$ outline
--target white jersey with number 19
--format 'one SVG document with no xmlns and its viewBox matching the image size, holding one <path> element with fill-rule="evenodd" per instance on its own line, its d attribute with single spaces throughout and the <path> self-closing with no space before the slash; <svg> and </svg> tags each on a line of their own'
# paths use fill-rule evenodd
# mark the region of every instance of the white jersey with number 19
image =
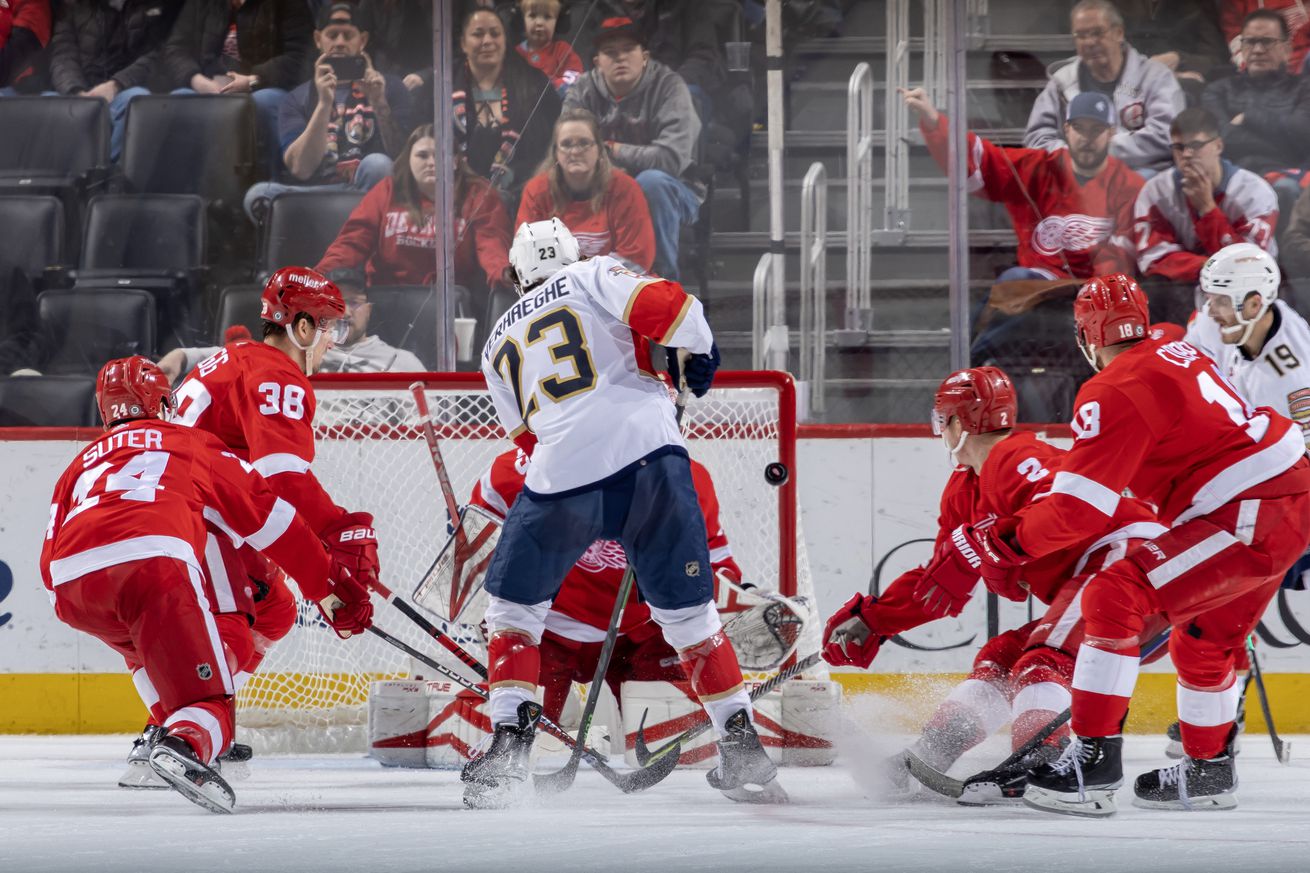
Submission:
<svg viewBox="0 0 1310 873">
<path fill-rule="evenodd" d="M 537 494 L 557 494 L 578 489 L 605 479 L 666 445 L 683 445 L 668 392 L 651 363 L 651 341 L 703 355 L 711 350 L 712 335 L 700 302 L 684 292 L 678 283 L 635 273 L 614 257 L 602 256 L 571 264 L 528 292 L 503 314 L 491 330 L 482 354 L 482 368 L 503 427 L 517 443 L 529 432 L 537 439 L 525 486 Z"/>
</svg>

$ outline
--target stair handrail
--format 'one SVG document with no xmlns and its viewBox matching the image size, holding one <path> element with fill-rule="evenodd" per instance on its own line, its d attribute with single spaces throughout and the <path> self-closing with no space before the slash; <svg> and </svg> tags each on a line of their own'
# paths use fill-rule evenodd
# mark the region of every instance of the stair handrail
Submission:
<svg viewBox="0 0 1310 873">
<path fill-rule="evenodd" d="M 854 69 L 848 83 L 847 106 L 846 155 L 847 199 L 846 209 L 847 259 L 847 286 L 845 326 L 848 331 L 863 331 L 868 329 L 865 316 L 871 304 L 871 248 L 873 240 L 872 216 L 874 135 L 873 130 L 873 77 L 871 65 L 862 61 Z M 889 34 L 889 58 L 894 54 Z M 890 5 L 896 5 L 904 0 L 891 0 Z"/>
<path fill-rule="evenodd" d="M 827 287 L 826 283 L 827 237 L 827 170 L 821 162 L 813 162 L 804 177 L 802 188 L 800 244 L 800 380 L 809 386 L 809 410 L 812 415 L 821 415 L 825 412 Z"/>
<path fill-rule="evenodd" d="M 752 329 L 752 368 L 757 370 L 768 369 L 785 369 L 788 349 L 787 328 L 785 324 L 770 325 L 772 295 L 771 290 L 774 266 L 781 262 L 770 253 L 762 254 L 753 274 L 752 293 L 753 314 Z M 770 356 L 780 349 L 782 358 L 782 368 L 777 367 Z"/>
</svg>

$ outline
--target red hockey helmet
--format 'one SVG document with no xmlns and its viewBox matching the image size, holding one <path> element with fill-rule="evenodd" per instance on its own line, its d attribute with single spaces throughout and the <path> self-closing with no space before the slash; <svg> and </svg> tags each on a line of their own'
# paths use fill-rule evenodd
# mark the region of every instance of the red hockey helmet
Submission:
<svg viewBox="0 0 1310 873">
<path fill-rule="evenodd" d="M 952 416 L 959 419 L 964 432 L 971 434 L 987 433 L 1014 427 L 1017 417 L 1017 396 L 1012 382 L 1004 371 L 995 367 L 986 366 L 957 371 L 946 378 L 935 393 L 932 420 L 934 435 L 942 436 Z"/>
<path fill-rule="evenodd" d="M 156 364 L 140 355 L 108 361 L 98 373 L 96 385 L 96 399 L 104 423 L 107 428 L 119 422 L 147 418 L 157 418 L 162 407 L 172 408 L 172 392 L 168 378 Z"/>
<path fill-rule="evenodd" d="M 343 342 L 350 326 L 345 320 L 346 309 L 342 293 L 334 283 L 313 269 L 293 266 L 279 269 L 268 278 L 261 294 L 261 320 L 279 325 L 290 325 L 297 314 L 304 313 L 313 318 L 318 329 L 331 333 L 335 342 Z"/>
<path fill-rule="evenodd" d="M 1135 280 L 1122 273 L 1100 278 L 1094 278 L 1082 286 L 1074 302 L 1074 313 L 1077 343 L 1093 369 L 1099 370 L 1096 360 L 1096 351 L 1112 345 L 1140 340 L 1146 337 L 1149 321 L 1149 308 L 1147 299 Z"/>
</svg>

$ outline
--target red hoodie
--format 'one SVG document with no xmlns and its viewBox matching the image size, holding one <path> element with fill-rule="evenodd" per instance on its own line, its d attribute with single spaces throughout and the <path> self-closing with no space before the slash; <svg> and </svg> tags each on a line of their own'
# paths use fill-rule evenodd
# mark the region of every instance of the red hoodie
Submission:
<svg viewBox="0 0 1310 873">
<path fill-rule="evenodd" d="M 648 205 L 640 186 L 626 173 L 616 169 L 612 173 L 610 186 L 599 211 L 593 211 L 590 200 L 572 201 L 563 212 L 558 212 L 551 196 L 547 174 L 540 174 L 529 181 L 524 188 L 517 216 L 516 225 L 558 216 L 578 240 L 582 256 L 612 254 L 646 271 L 651 268 L 655 254 L 655 243 Z"/>
<path fill-rule="evenodd" d="M 365 265 L 369 286 L 429 284 L 435 274 L 434 243 L 436 228 L 434 203 L 425 199 L 421 209 L 426 219 L 421 227 L 413 226 L 406 206 L 393 202 L 393 183 L 389 176 L 367 193 L 347 220 L 316 267 L 320 273 L 339 268 Z M 491 284 L 501 279 L 508 264 L 508 251 L 512 234 L 508 217 L 500 198 L 485 180 L 479 178 L 468 182 L 455 231 L 457 242 L 454 258 L 456 282 L 464 286 Z"/>
</svg>

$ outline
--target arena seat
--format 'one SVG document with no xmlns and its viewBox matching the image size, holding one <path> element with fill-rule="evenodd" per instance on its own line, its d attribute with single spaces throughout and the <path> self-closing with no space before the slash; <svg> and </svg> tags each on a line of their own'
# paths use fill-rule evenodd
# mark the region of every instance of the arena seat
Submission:
<svg viewBox="0 0 1310 873">
<path fill-rule="evenodd" d="M 95 378 L 89 376 L 45 375 L 0 377 L 0 427 L 26 427 L 59 426 L 85 427 L 100 424 L 94 398 Z"/>
<path fill-rule="evenodd" d="M 230 327 L 237 324 L 244 324 L 251 332 L 252 337 L 258 339 L 261 335 L 260 304 L 261 287 L 256 285 L 237 285 L 223 288 L 219 296 L 218 309 L 213 340 L 214 344 L 222 344 L 225 332 Z"/>
<path fill-rule="evenodd" d="M 65 212 L 62 200 L 54 195 L 17 195 L 13 196 L 0 196 L 0 227 L 4 227 L 4 233 L 0 235 L 0 283 L 15 268 L 22 270 L 30 278 L 37 279 L 47 267 L 66 264 L 67 241 L 65 234 Z"/>
<path fill-rule="evenodd" d="M 37 298 L 38 313 L 48 337 L 49 346 L 42 369 L 49 374 L 95 374 L 107 360 L 134 354 L 153 356 L 156 351 L 156 318 L 154 298 L 150 291 L 134 288 L 104 288 L 91 290 L 71 289 L 54 289 L 43 292 Z"/>
<path fill-rule="evenodd" d="M 363 196 L 361 191 L 305 191 L 284 193 L 271 201 L 261 240 L 260 271 L 270 273 L 284 266 L 299 265 L 312 267 L 319 261 Z"/>
<path fill-rule="evenodd" d="M 430 369 L 437 364 L 437 298 L 432 288 L 425 286 L 375 286 L 368 289 L 368 298 L 371 305 L 369 332 L 377 335 L 393 346 L 411 351 Z"/>
</svg>

